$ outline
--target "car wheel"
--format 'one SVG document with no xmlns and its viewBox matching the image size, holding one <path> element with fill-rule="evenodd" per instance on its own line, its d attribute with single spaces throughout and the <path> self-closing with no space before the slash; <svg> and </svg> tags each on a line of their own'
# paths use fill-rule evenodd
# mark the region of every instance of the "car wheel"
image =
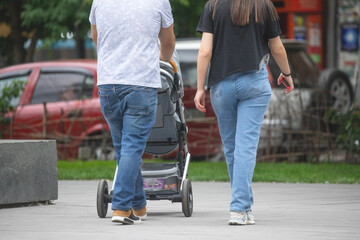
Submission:
<svg viewBox="0 0 360 240">
<path fill-rule="evenodd" d="M 329 72 L 325 72 L 324 76 L 326 84 L 326 93 L 325 100 L 326 98 L 326 103 L 325 107 L 328 109 L 332 109 L 341 114 L 344 115 L 348 112 L 353 101 L 354 96 L 353 94 L 353 90 L 347 75 L 341 71 L 335 70 L 330 70 Z"/>
<path fill-rule="evenodd" d="M 86 145 L 90 146 L 91 150 L 91 157 L 92 159 L 101 160 L 115 160 L 116 158 L 115 154 L 115 150 L 112 143 L 111 137 L 108 136 L 103 134 L 98 134 L 96 135 L 90 136 L 90 140 L 88 140 L 88 144 Z"/>
<path fill-rule="evenodd" d="M 96 146 L 94 150 L 93 151 L 93 157 L 94 159 L 103 160 L 114 160 L 115 158 L 115 151 L 113 147 L 114 146 L 107 145 L 103 146 L 102 147 L 100 143 L 100 145 Z"/>
</svg>

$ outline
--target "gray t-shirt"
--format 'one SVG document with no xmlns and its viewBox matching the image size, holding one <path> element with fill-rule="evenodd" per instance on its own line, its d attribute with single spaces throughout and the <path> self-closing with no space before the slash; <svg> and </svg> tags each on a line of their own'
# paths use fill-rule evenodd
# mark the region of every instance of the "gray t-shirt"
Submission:
<svg viewBox="0 0 360 240">
<path fill-rule="evenodd" d="M 98 62 L 97 77 L 97 85 L 112 84 L 117 84 L 134 85 L 157 88 L 161 87 L 159 60 L 159 48 L 158 35 L 161 28 L 167 28 L 174 22 L 169 1 L 170 0 L 94 0 L 92 6 L 89 18 L 90 23 L 96 26 L 98 34 L 97 45 Z"/>
</svg>

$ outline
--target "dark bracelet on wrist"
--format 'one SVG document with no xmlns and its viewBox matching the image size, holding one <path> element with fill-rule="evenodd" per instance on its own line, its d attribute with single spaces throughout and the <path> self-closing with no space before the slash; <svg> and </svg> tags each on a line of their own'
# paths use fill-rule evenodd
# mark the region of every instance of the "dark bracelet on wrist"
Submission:
<svg viewBox="0 0 360 240">
<path fill-rule="evenodd" d="M 282 71 L 282 74 L 286 77 L 291 76 L 291 73 L 287 74 L 284 74 Z"/>
</svg>

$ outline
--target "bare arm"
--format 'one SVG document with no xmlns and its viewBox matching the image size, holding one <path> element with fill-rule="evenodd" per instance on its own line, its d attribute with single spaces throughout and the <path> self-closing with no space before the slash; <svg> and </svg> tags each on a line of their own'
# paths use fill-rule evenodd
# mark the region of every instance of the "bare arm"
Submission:
<svg viewBox="0 0 360 240">
<path fill-rule="evenodd" d="M 96 25 L 91 24 L 91 29 L 92 39 L 95 45 L 96 47 L 97 45 L 97 30 Z"/>
<path fill-rule="evenodd" d="M 275 37 L 277 38 L 269 39 L 269 44 L 270 50 L 273 56 L 281 71 L 282 72 L 278 78 L 277 82 L 278 86 L 281 82 L 281 79 L 285 79 L 289 86 L 289 89 L 286 89 L 286 92 L 289 93 L 294 89 L 293 81 L 291 75 L 290 76 L 286 76 L 283 74 L 291 74 L 290 69 L 288 61 L 287 54 L 283 45 L 281 41 L 280 37 Z"/>
<path fill-rule="evenodd" d="M 171 60 L 172 56 L 175 46 L 175 37 L 173 29 L 173 23 L 170 27 L 166 28 L 161 28 L 159 33 L 160 47 L 160 60 L 162 60 L 168 62 Z"/>
<path fill-rule="evenodd" d="M 194 99 L 195 105 L 198 110 L 202 112 L 206 112 L 205 105 L 205 98 L 206 92 L 204 88 L 207 73 L 212 55 L 213 45 L 213 34 L 209 33 L 203 33 L 197 61 L 197 91 Z"/>
</svg>

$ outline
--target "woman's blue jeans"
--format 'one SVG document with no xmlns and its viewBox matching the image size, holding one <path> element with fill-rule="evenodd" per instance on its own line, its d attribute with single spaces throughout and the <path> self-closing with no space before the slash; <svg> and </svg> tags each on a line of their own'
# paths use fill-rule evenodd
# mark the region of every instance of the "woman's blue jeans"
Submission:
<svg viewBox="0 0 360 240">
<path fill-rule="evenodd" d="M 99 85 L 99 94 L 101 110 L 108 123 L 112 137 L 113 143 L 116 153 L 116 157 L 118 169 L 113 192 L 112 207 L 113 210 L 122 210 L 126 211 L 132 208 L 137 210 L 143 208 L 146 204 L 146 197 L 143 188 L 143 181 L 140 166 L 142 162 L 142 156 L 149 136 L 156 119 L 157 93 L 157 89 L 145 87 L 124 85 Z"/>
<path fill-rule="evenodd" d="M 253 195 L 251 185 L 256 162 L 256 156 L 261 127 L 266 109 L 269 103 L 271 95 L 271 87 L 268 78 L 268 73 L 265 64 L 262 64 L 262 68 L 258 71 L 252 71 L 230 75 L 214 86 L 210 90 L 212 106 L 217 116 L 220 134 L 222 139 L 230 180 L 232 192 L 232 198 L 230 206 L 230 211 L 239 211 L 241 212 L 250 210 L 253 203 Z"/>
</svg>

